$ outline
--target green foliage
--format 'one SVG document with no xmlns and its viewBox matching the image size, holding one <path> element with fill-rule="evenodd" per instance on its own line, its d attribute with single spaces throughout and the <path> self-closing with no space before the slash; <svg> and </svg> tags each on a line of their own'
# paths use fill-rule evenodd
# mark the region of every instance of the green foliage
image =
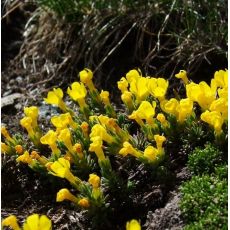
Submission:
<svg viewBox="0 0 230 230">
<path fill-rule="evenodd" d="M 204 149 L 200 148 L 196 148 L 193 152 L 189 154 L 188 163 L 189 170 L 190 170 L 192 174 L 199 175 L 205 174 L 212 173 L 215 171 L 216 166 L 222 163 L 223 161 L 223 153 L 211 144 L 207 144 Z"/>
<path fill-rule="evenodd" d="M 183 195 L 180 206 L 182 213 L 186 220 L 188 225 L 184 228 L 188 230 L 197 229 L 227 229 L 227 207 L 228 199 L 227 190 L 228 188 L 226 179 L 220 180 L 219 178 L 212 176 L 205 175 L 201 177 L 199 176 L 195 176 L 189 181 L 184 183 L 181 188 L 181 191 Z"/>
</svg>

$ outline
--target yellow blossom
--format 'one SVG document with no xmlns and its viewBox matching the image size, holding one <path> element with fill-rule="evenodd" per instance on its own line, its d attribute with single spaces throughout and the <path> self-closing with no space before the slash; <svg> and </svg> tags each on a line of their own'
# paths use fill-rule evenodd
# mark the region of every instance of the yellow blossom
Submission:
<svg viewBox="0 0 230 230">
<path fill-rule="evenodd" d="M 93 74 L 91 70 L 86 68 L 84 70 L 80 71 L 79 75 L 80 77 L 80 81 L 85 84 L 86 84 L 90 81 L 92 80 L 93 76 Z"/>
<path fill-rule="evenodd" d="M 57 193 L 56 200 L 57 202 L 61 202 L 65 200 L 68 200 L 73 202 L 77 204 L 78 204 L 79 199 L 71 193 L 68 189 L 64 188 L 58 191 L 60 192 Z"/>
<path fill-rule="evenodd" d="M 86 107 L 87 107 L 85 100 L 85 98 L 87 94 L 86 88 L 85 87 L 83 83 L 75 82 L 73 83 L 72 83 L 71 87 L 68 87 L 67 92 L 71 98 L 75 101 L 77 101 L 81 109 L 85 108 Z"/>
<path fill-rule="evenodd" d="M 82 122 L 81 127 L 81 129 L 85 137 L 88 137 L 89 133 L 89 124 L 86 122 Z"/>
<path fill-rule="evenodd" d="M 96 153 L 94 154 L 96 154 L 99 161 L 103 161 L 105 160 L 105 156 L 102 148 L 103 142 L 101 137 L 100 136 L 96 136 L 96 137 L 91 138 L 92 143 L 90 144 L 89 151 L 94 152 Z"/>
<path fill-rule="evenodd" d="M 10 153 L 11 150 L 9 146 L 6 144 L 2 142 L 1 143 L 1 152 L 4 153 Z"/>
<path fill-rule="evenodd" d="M 132 93 L 128 91 L 124 91 L 121 96 L 121 98 L 123 102 L 127 107 L 129 111 L 132 111 L 134 107 L 133 104 L 132 95 L 133 95 Z"/>
<path fill-rule="evenodd" d="M 143 154 L 141 153 L 132 146 L 129 142 L 125 141 L 123 144 L 123 148 L 120 149 L 119 154 L 121 154 L 123 156 L 127 156 L 129 154 L 134 156 L 138 158 L 143 156 Z"/>
<path fill-rule="evenodd" d="M 154 100 L 151 106 L 150 102 L 146 101 L 142 101 L 139 107 L 136 111 L 136 112 L 139 117 L 139 118 L 144 119 L 145 119 L 148 124 L 153 125 L 154 123 L 153 117 L 155 116 L 155 111 L 156 103 Z"/>
<path fill-rule="evenodd" d="M 67 160 L 63 158 L 59 158 L 58 160 L 53 163 L 48 165 L 48 169 L 52 175 L 63 178 L 65 178 L 72 184 L 78 185 L 82 182 L 81 181 L 78 177 L 76 177 L 71 173 L 70 168 L 70 162 Z"/>
<path fill-rule="evenodd" d="M 169 123 L 166 119 L 164 114 L 162 113 L 158 113 L 156 118 L 159 122 L 160 121 L 161 124 L 166 127 L 169 126 Z"/>
<path fill-rule="evenodd" d="M 214 75 L 214 80 L 216 81 L 217 87 L 222 87 L 220 88 L 228 87 L 228 70 L 218 70 L 220 71 L 216 71 Z"/>
<path fill-rule="evenodd" d="M 10 135 L 5 126 L 1 127 L 1 133 L 6 139 L 7 140 L 11 142 L 16 142 L 14 140 Z"/>
<path fill-rule="evenodd" d="M 67 127 L 69 125 L 74 129 L 78 128 L 77 127 L 77 123 L 74 122 L 71 115 L 69 114 L 71 113 L 64 113 L 66 114 L 62 114 L 58 116 L 54 116 L 51 118 L 51 122 L 55 127 L 59 129 L 63 129 Z"/>
<path fill-rule="evenodd" d="M 228 120 L 228 101 L 224 98 L 218 98 L 218 99 L 213 101 L 210 106 L 210 108 L 209 106 L 210 111 L 216 111 L 221 113 L 224 120 Z"/>
<path fill-rule="evenodd" d="M 141 230 L 141 226 L 139 222 L 136 220 L 134 219 L 126 223 L 126 230 Z"/>
<path fill-rule="evenodd" d="M 43 144 L 45 144 L 49 145 L 51 149 L 53 154 L 57 156 L 60 154 L 60 150 L 58 149 L 56 141 L 57 141 L 57 133 L 52 130 L 50 130 L 46 133 L 48 134 L 46 134 L 40 138 L 40 142 Z"/>
<path fill-rule="evenodd" d="M 109 92 L 107 91 L 102 90 L 100 94 L 100 97 L 102 101 L 105 105 L 110 105 L 109 94 Z"/>
<path fill-rule="evenodd" d="M 39 216 L 38 214 L 33 214 L 28 217 L 23 225 L 23 230 L 51 230 L 52 228 L 52 223 L 50 219 L 47 216 L 43 215 Z"/>
<path fill-rule="evenodd" d="M 158 135 L 154 135 L 154 140 L 156 141 L 157 149 L 161 149 L 163 144 L 166 140 L 167 139 L 163 136 L 156 134 Z"/>
<path fill-rule="evenodd" d="M 144 123 L 141 119 L 138 112 L 137 111 L 133 111 L 131 115 L 128 116 L 129 119 L 133 119 L 134 120 L 142 127 L 144 126 Z"/>
<path fill-rule="evenodd" d="M 150 93 L 152 95 L 160 101 L 164 100 L 165 98 L 165 97 L 168 87 L 169 84 L 168 81 L 163 78 L 150 78 L 149 80 L 148 78 L 147 86 Z"/>
<path fill-rule="evenodd" d="M 127 91 L 128 86 L 129 84 L 127 80 L 123 77 L 120 79 L 121 80 L 117 82 L 118 87 L 120 90 L 122 94 Z"/>
<path fill-rule="evenodd" d="M 66 129 L 61 130 L 59 135 L 58 136 L 58 140 L 63 142 L 64 144 L 71 153 L 73 152 L 73 148 L 72 141 L 71 142 L 72 136 L 70 130 L 68 128 L 64 128 Z"/>
<path fill-rule="evenodd" d="M 49 91 L 47 97 L 48 98 L 44 98 L 45 102 L 49 104 L 56 105 L 63 111 L 66 112 L 68 108 L 67 107 L 62 99 L 63 99 L 63 91 L 59 88 L 54 88 L 53 91 Z"/>
<path fill-rule="evenodd" d="M 183 122 L 188 116 L 192 115 L 193 111 L 193 102 L 188 98 L 184 99 L 181 99 L 177 108 L 178 116 L 178 118 L 177 118 L 179 122 Z"/>
<path fill-rule="evenodd" d="M 38 114 L 39 112 L 38 107 L 34 106 L 30 106 L 32 107 L 26 107 L 24 108 L 24 112 L 26 116 L 31 118 L 32 120 L 32 127 L 35 128 L 39 125 L 37 125 Z"/>
<path fill-rule="evenodd" d="M 99 124 L 95 124 L 92 128 L 91 130 L 90 137 L 91 138 L 98 136 L 100 136 L 102 139 L 103 140 L 107 142 L 107 143 L 111 143 L 115 140 L 114 139 L 111 135 L 108 134 L 106 130 L 103 126 Z"/>
<path fill-rule="evenodd" d="M 82 207 L 83 208 L 89 208 L 90 206 L 89 200 L 86 198 L 82 198 L 78 201 L 78 205 Z"/>
<path fill-rule="evenodd" d="M 148 79 L 143 77 L 141 77 L 136 80 L 137 81 L 132 81 L 130 84 L 130 91 L 135 95 L 138 102 L 140 102 L 146 99 L 149 94 L 148 88 L 147 87 L 147 83 Z"/>
<path fill-rule="evenodd" d="M 89 88 L 90 92 L 96 91 L 95 87 L 92 81 L 93 75 L 92 71 L 86 68 L 79 73 L 80 79 L 81 82 L 83 83 Z"/>
<path fill-rule="evenodd" d="M 20 122 L 21 126 L 25 128 L 27 131 L 30 137 L 32 138 L 36 135 L 35 134 L 32 124 L 33 122 L 31 117 L 25 117 L 21 119 Z"/>
<path fill-rule="evenodd" d="M 138 70 L 134 69 L 132 70 L 131 70 L 126 74 L 126 78 L 129 84 L 130 83 L 138 80 L 141 76 Z"/>
<path fill-rule="evenodd" d="M 207 110 L 201 114 L 201 120 L 202 120 L 206 122 L 210 125 L 213 126 L 214 129 L 217 135 L 219 135 L 222 131 L 222 126 L 224 122 L 224 120 L 220 113 L 221 112 L 213 111 L 211 112 Z"/>
<path fill-rule="evenodd" d="M 31 156 L 30 156 L 28 151 L 25 151 L 23 154 L 16 158 L 16 161 L 19 162 L 30 164 L 31 164 L 33 160 L 32 160 Z"/>
<path fill-rule="evenodd" d="M 154 147 L 152 146 L 148 146 L 144 151 L 144 157 L 145 157 L 152 162 L 156 161 L 157 159 L 158 150 Z"/>
<path fill-rule="evenodd" d="M 198 103 L 203 110 L 204 110 L 208 109 L 211 104 L 215 99 L 216 95 L 216 91 L 211 88 L 206 82 L 203 81 L 198 84 L 192 83 L 186 85 L 186 93 L 188 98 L 192 101 L 198 102 Z"/>
<path fill-rule="evenodd" d="M 90 174 L 89 177 L 88 182 L 94 187 L 92 188 L 96 188 L 100 187 L 100 177 L 95 174 Z"/>
<path fill-rule="evenodd" d="M 188 84 L 189 82 L 188 78 L 187 77 L 187 72 L 184 70 L 180 70 L 180 72 L 175 75 L 176 78 L 183 79 L 181 80 L 185 83 L 183 84 Z"/>
<path fill-rule="evenodd" d="M 178 108 L 179 102 L 174 98 L 169 99 L 171 100 L 164 100 L 160 103 L 161 109 L 165 112 L 173 115 L 176 116 L 178 115 L 177 106 Z"/>
<path fill-rule="evenodd" d="M 45 166 L 48 162 L 47 158 L 43 156 L 40 156 L 37 151 L 32 151 L 30 155 L 31 158 L 34 159 L 35 159 L 43 165 Z"/>
<path fill-rule="evenodd" d="M 14 147 L 17 154 L 22 154 L 23 152 L 23 147 L 21 145 L 17 145 Z"/>
<path fill-rule="evenodd" d="M 9 227 L 13 229 L 14 230 L 20 230 L 21 228 L 19 227 L 17 219 L 15 215 L 11 215 L 7 217 L 8 218 L 3 219 L 2 223 L 2 227 Z"/>
<path fill-rule="evenodd" d="M 224 98 L 227 102 L 228 98 L 228 88 L 226 87 L 222 88 L 220 88 L 217 90 L 218 94 L 219 97 L 222 98 Z"/>
</svg>

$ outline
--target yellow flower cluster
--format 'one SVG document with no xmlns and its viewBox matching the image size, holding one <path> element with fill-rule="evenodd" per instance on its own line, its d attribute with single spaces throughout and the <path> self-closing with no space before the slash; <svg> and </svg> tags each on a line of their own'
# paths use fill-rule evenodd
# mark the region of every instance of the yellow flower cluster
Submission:
<svg viewBox="0 0 230 230">
<path fill-rule="evenodd" d="M 121 98 L 129 114 L 115 111 L 109 98 L 109 92 L 102 90 L 100 94 L 93 84 L 93 74 L 91 70 L 85 69 L 79 73 L 80 82 L 75 82 L 67 89 L 67 93 L 73 101 L 78 103 L 79 109 L 75 112 L 68 107 L 63 100 L 64 94 L 60 88 L 54 89 L 48 93 L 47 98 L 44 99 L 46 103 L 56 105 L 61 109 L 62 113 L 51 117 L 51 123 L 55 129 L 42 134 L 38 124 L 39 109 L 34 106 L 24 108 L 24 116 L 19 123 L 26 129 L 33 144 L 32 146 L 19 142 L 15 137 L 10 135 L 5 126 L 0 129 L 5 141 L 1 143 L 2 152 L 16 155 L 16 161 L 24 163 L 35 170 L 68 180 L 78 192 L 76 196 L 65 187 L 57 193 L 56 202 L 68 200 L 85 209 L 100 207 L 105 204 L 103 192 L 101 185 L 104 176 L 108 181 L 114 174 L 109 158 L 118 159 L 131 156 L 144 163 L 154 167 L 161 163 L 164 159 L 166 151 L 162 145 L 167 145 L 170 130 L 174 130 L 175 126 L 181 130 L 188 124 L 189 118 L 193 118 L 197 124 L 205 126 L 205 122 L 214 128 L 216 137 L 222 134 L 224 125 L 228 119 L 228 72 L 223 70 L 217 71 L 209 86 L 206 82 L 195 83 L 189 80 L 186 71 L 182 70 L 174 76 L 182 80 L 186 91 L 184 98 L 168 96 L 169 81 L 163 78 L 143 77 L 139 70 L 130 70 L 117 84 L 121 94 Z M 3 222 L 4 226 L 10 226 L 15 229 L 20 229 L 13 217 Z M 127 223 L 126 229 L 141 229 L 139 224 L 135 219 Z M 45 218 L 37 215 L 27 221 L 25 226 L 29 225 L 31 219 L 39 226 L 40 220 Z M 142 133 L 145 140 L 142 145 L 138 143 L 137 133 Z M 97 160 L 101 171 L 100 177 L 94 173 Z M 81 180 L 83 174 L 89 176 L 88 181 Z M 136 132 L 131 131 L 130 125 L 134 125 Z M 52 154 L 48 155 L 49 149 Z"/>
<path fill-rule="evenodd" d="M 28 216 L 24 223 L 22 229 L 19 225 L 16 216 L 12 215 L 8 216 L 7 218 L 3 219 L 2 223 L 2 227 L 9 227 L 14 230 L 51 230 L 52 228 L 52 223 L 50 219 L 47 216 L 43 215 L 39 216 L 38 214 L 33 214 L 29 216 Z"/>
</svg>

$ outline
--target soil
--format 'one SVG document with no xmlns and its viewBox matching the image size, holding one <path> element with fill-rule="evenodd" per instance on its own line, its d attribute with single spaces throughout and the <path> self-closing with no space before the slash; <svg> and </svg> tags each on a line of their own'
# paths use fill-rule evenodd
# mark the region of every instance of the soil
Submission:
<svg viewBox="0 0 230 230">
<path fill-rule="evenodd" d="M 43 112 L 39 120 L 46 128 L 51 114 L 55 112 L 50 107 L 43 104 L 42 99 L 51 88 L 59 86 L 64 89 L 77 78 L 76 73 L 85 67 L 82 59 L 76 63 L 74 49 L 79 45 L 74 43 L 74 33 L 72 27 L 61 21 L 57 21 L 53 14 L 39 10 L 35 5 L 25 4 L 22 8 L 18 8 L 2 21 L 2 73 L 1 86 L 2 108 L 2 124 L 6 125 L 10 133 L 23 133 L 18 121 L 23 117 L 23 106 L 37 105 Z M 53 223 L 53 229 L 92 229 L 85 211 L 78 210 L 68 202 L 56 203 L 55 199 L 58 189 L 62 188 L 63 183 L 52 183 L 23 165 L 16 164 L 14 157 L 2 156 L 2 219 L 13 213 L 22 222 L 29 214 L 36 213 L 49 215 Z M 190 178 L 184 159 L 178 153 L 178 158 L 174 158 L 174 165 L 169 169 L 173 176 L 173 181 L 164 181 L 158 184 L 148 180 L 148 172 L 143 171 L 141 167 L 137 168 L 130 173 L 129 177 L 136 177 L 138 190 L 136 195 L 133 199 L 133 207 L 124 216 L 121 212 L 110 221 L 113 225 L 108 229 L 124 229 L 126 218 L 138 216 L 144 229 L 151 230 L 182 229 L 185 224 L 179 209 L 180 194 L 179 189 L 180 184 Z M 140 61 L 130 58 L 132 49 L 121 46 L 117 52 L 107 61 L 105 66 L 99 70 L 101 77 L 97 79 L 97 86 L 112 90 L 113 101 L 118 102 L 115 82 L 130 69 L 139 65 Z M 199 76 L 212 76 L 214 70 L 213 66 L 207 71 L 207 62 L 200 66 Z M 217 64 L 214 68 L 226 68 L 226 57 L 217 58 L 213 57 Z M 69 45 L 63 46 L 62 40 L 68 41 Z M 118 70 L 114 70 L 116 66 L 122 67 Z M 34 16 L 33 20 L 27 21 Z M 117 221 L 121 216 L 121 221 Z"/>
</svg>

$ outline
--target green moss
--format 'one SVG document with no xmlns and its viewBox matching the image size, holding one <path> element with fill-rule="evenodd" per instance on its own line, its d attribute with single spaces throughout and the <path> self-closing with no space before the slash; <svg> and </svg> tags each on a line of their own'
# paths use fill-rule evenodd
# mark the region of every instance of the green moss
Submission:
<svg viewBox="0 0 230 230">
<path fill-rule="evenodd" d="M 196 175 L 209 174 L 214 172 L 216 167 L 221 164 L 223 163 L 223 153 L 212 145 L 211 144 L 207 144 L 204 149 L 198 148 L 197 148 L 189 155 L 188 162 L 188 167 L 192 174 Z"/>
<path fill-rule="evenodd" d="M 183 196 L 180 205 L 181 210 L 184 217 L 188 224 L 184 229 L 226 229 L 227 219 L 227 206 L 228 202 L 227 183 L 227 179 L 220 180 L 220 178 L 212 176 L 206 175 L 201 176 L 195 176 L 189 181 L 184 183 L 181 187 L 181 192 Z M 224 171 L 223 166 L 221 171 L 219 167 L 219 172 Z M 220 175 L 224 175 L 221 172 Z"/>
</svg>

